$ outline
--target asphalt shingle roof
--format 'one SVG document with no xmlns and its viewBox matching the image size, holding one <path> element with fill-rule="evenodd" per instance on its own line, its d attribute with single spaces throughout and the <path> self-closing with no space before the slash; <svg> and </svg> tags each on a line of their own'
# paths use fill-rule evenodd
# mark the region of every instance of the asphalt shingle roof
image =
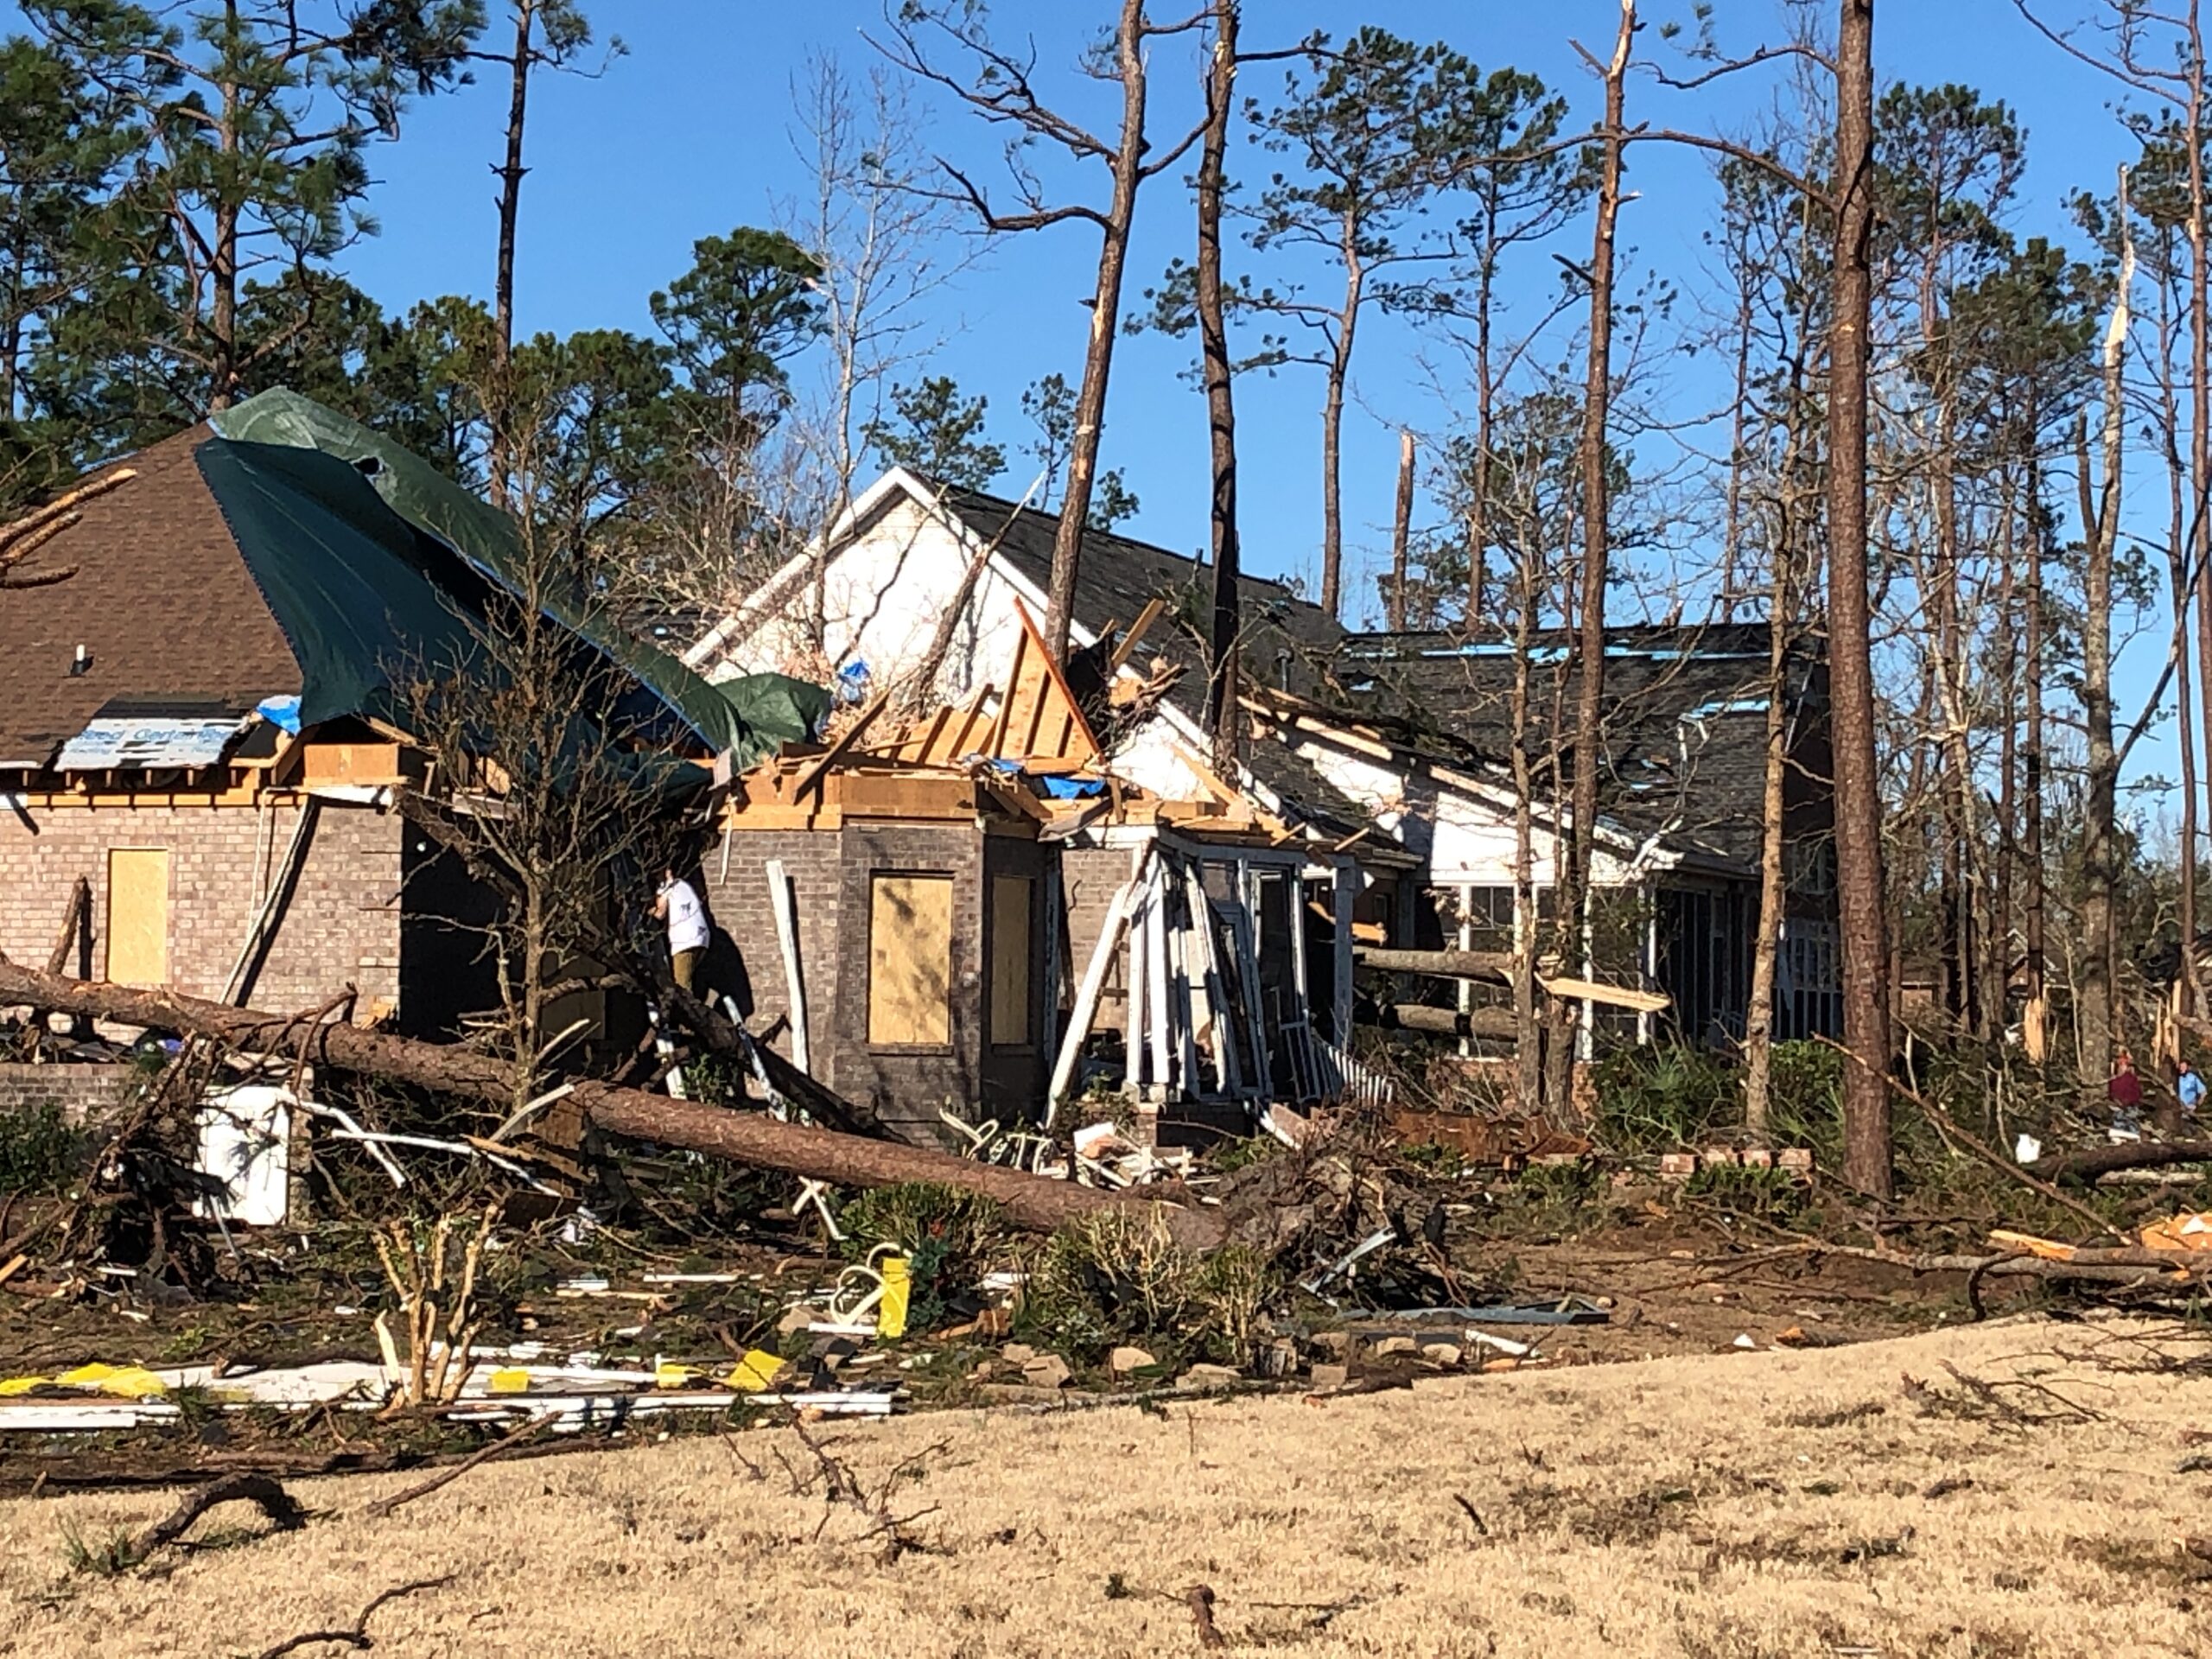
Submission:
<svg viewBox="0 0 2212 1659">
<path fill-rule="evenodd" d="M 77 569 L 66 581 L 0 593 L 0 764 L 41 762 L 113 699 L 164 701 L 245 712 L 265 696 L 301 693 L 303 671 L 238 551 L 219 505 L 196 464 L 194 452 L 210 434 L 202 425 L 176 435 L 94 474 L 98 478 L 127 467 L 138 475 L 81 505 L 79 520 L 37 550 L 35 571 Z M 79 644 L 91 654 L 88 671 L 73 677 L 69 666 Z"/>
<path fill-rule="evenodd" d="M 1604 817 L 1640 836 L 1667 830 L 1670 837 L 1749 861 L 1758 855 L 1770 647 L 1767 625 L 1764 622 L 1624 627 L 1608 631 L 1600 806 Z M 1399 633 L 1353 636 L 1338 664 L 1338 706 L 1433 747 L 1455 751 L 1478 764 L 1510 766 L 1516 657 L 1510 645 L 1492 639 L 1469 643 L 1447 634 Z M 1556 746 L 1564 778 L 1571 781 L 1577 761 L 1572 741 L 1580 672 L 1565 638 L 1554 631 L 1530 642 L 1529 734 L 1530 759 L 1547 774 Z M 1787 713 L 1797 720 L 1825 718 L 1825 666 L 1809 642 L 1793 652 L 1786 682 Z"/>
</svg>

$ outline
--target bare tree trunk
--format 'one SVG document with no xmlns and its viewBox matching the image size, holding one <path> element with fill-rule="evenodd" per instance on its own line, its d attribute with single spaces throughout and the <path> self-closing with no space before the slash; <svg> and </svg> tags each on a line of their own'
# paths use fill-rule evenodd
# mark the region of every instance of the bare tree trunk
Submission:
<svg viewBox="0 0 2212 1659">
<path fill-rule="evenodd" d="M 1986 918 L 1983 981 L 1985 1029 L 2000 1038 L 2006 1027 L 2012 956 L 2011 919 L 2015 862 L 2020 648 L 2018 632 L 2013 624 L 2016 613 L 2014 567 L 2018 544 L 2018 518 L 2007 479 L 2005 485 L 2005 527 L 1999 552 L 2003 568 L 1998 610 L 2004 640 L 2002 707 L 2005 712 L 2000 743 L 1994 869 Z"/>
<path fill-rule="evenodd" d="M 2180 935 L 2184 943 L 2180 981 L 2181 1011 L 2185 1016 L 2196 1011 L 2198 976 L 2193 945 L 2197 931 L 2196 851 L 2198 834 L 2197 773 L 2190 629 L 2191 603 L 2187 502 L 2183 467 L 2173 436 L 2179 427 L 2171 356 L 2161 347 L 2161 411 L 2168 437 L 2165 447 L 2169 487 L 2168 575 L 2176 649 L 2176 716 L 2181 778 L 2178 838 L 2181 851 L 2178 900 Z M 2169 282 L 2160 284 L 2162 323 L 2168 309 Z"/>
<path fill-rule="evenodd" d="M 2043 573 L 2047 529 L 2040 464 L 2031 448 L 2027 484 L 2027 550 L 2024 564 L 2022 771 L 2023 939 L 2027 1018 L 2037 1027 L 2031 1038 L 2031 1052 L 2041 1054 L 2047 1029 L 2046 938 L 2046 873 L 2044 830 L 2044 712 L 2043 696 L 2044 614 Z M 2038 429 L 2031 416 L 2031 431 Z"/>
<path fill-rule="evenodd" d="M 2195 576 L 2200 708 L 2197 726 L 2205 746 L 2204 786 L 2212 803 L 2212 523 L 2208 523 L 2208 509 L 2212 509 L 2212 247 L 2208 245 L 2205 162 L 2205 68 L 2197 0 L 2191 0 L 2187 12 L 2190 42 L 2185 125 L 2190 208 L 2185 227 L 2190 245 L 2190 532 L 2187 540 Z M 2200 1008 L 2203 1003 L 2193 930 L 2185 929 L 2183 958 L 2189 1001 Z M 2183 865 L 2193 893 L 2197 845 L 2185 832 Z M 2187 643 L 2182 650 L 2182 701 L 2189 700 Z M 2190 749 L 2185 727 L 2183 741 L 2185 766 Z M 2194 813 L 2184 822 L 2195 828 Z"/>
<path fill-rule="evenodd" d="M 1836 240 L 1832 289 L 1828 428 L 1829 600 L 1837 860 L 1842 928 L 1846 1065 L 1844 1079 L 1844 1179 L 1863 1192 L 1885 1199 L 1893 1192 L 1887 938 L 1871 645 L 1867 496 L 1867 442 L 1873 203 L 1873 0 L 1841 0 L 1837 51 Z"/>
<path fill-rule="evenodd" d="M 1346 289 L 1327 367 L 1324 415 L 1323 491 L 1324 531 L 1319 605 L 1333 620 L 1339 617 L 1341 607 L 1342 520 L 1341 511 L 1341 430 L 1349 372 L 1360 308 L 1363 299 L 1364 267 L 1357 247 L 1348 210 L 1341 250 L 1346 270 Z"/>
<path fill-rule="evenodd" d="M 1496 213 L 1491 207 L 1477 283 L 1476 349 L 1476 402 L 1473 458 L 1467 523 L 1469 569 L 1465 632 L 1471 639 L 1484 621 L 1491 430 L 1496 393 L 1491 364 L 1492 307 L 1494 294 Z"/>
<path fill-rule="evenodd" d="M 2098 1087 L 2110 1073 L 2114 1040 L 2113 907 L 2116 882 L 2116 791 L 2118 761 L 2113 741 L 2111 683 L 2113 568 L 2117 541 L 2126 419 L 2124 365 L 2135 249 L 2129 235 L 2126 171 L 2120 169 L 2117 214 L 2122 234 L 2120 268 L 2103 354 L 2105 409 L 2101 489 L 2093 516 L 2084 513 L 2087 540 L 2083 627 L 2083 712 L 2087 730 L 2088 767 L 2082 853 L 2084 963 L 2079 992 L 2080 1071 L 2085 1085 Z M 2084 496 L 2088 492 L 2086 438 L 2080 454 Z"/>
<path fill-rule="evenodd" d="M 1408 626 L 1407 590 L 1409 579 L 1409 543 L 1414 482 L 1415 441 L 1412 430 L 1402 429 L 1400 464 L 1394 518 L 1391 584 L 1387 612 L 1390 629 L 1402 632 Z"/>
<path fill-rule="evenodd" d="M 1975 963 L 1976 935 L 1974 917 L 1977 885 L 1973 867 L 1974 851 L 1972 762 L 1962 679 L 1965 669 L 1959 607 L 1955 475 L 1956 454 L 1947 413 L 1938 451 L 1943 473 L 1936 490 L 1938 574 L 1936 587 L 1936 662 L 1934 679 L 1942 728 L 1941 778 L 1943 821 L 1942 891 L 1948 950 L 1948 1013 L 1971 1035 L 1978 1020 Z"/>
<path fill-rule="evenodd" d="M 1206 715 L 1217 768 L 1232 776 L 1237 758 L 1238 706 L 1236 682 L 1241 622 L 1239 587 L 1241 573 L 1232 372 L 1226 335 L 1222 272 L 1221 218 L 1227 140 L 1233 105 L 1240 0 L 1213 0 L 1215 38 L 1205 85 L 1207 117 L 1198 178 L 1197 308 L 1209 423 L 1211 492 L 1210 518 L 1212 575 Z"/>
<path fill-rule="evenodd" d="M 1590 943 L 1590 911 L 1604 727 L 1606 589 L 1610 571 L 1608 444 L 1616 223 L 1622 194 L 1625 80 L 1637 20 L 1636 0 L 1622 0 L 1616 47 L 1605 73 L 1605 139 L 1591 262 L 1589 339 L 1580 458 L 1583 532 L 1579 626 L 1579 692 L 1575 721 L 1570 848 L 1559 887 L 1560 918 L 1574 944 L 1567 971 L 1586 972 Z M 1562 1004 L 1560 1036 L 1571 1044 L 1575 1037 L 1566 1023 L 1580 1015 L 1573 1004 Z"/>
<path fill-rule="evenodd" d="M 1083 542 L 1096 476 L 1131 226 L 1144 163 L 1147 72 L 1143 54 L 1144 0 L 1122 0 L 1116 48 L 1123 95 L 1121 139 L 1112 158 L 1113 191 L 1103 226 L 1097 283 L 1092 297 L 1089 343 L 1075 410 L 1067 477 L 1054 545 L 1045 639 L 1056 657 L 1066 656 Z"/>
<path fill-rule="evenodd" d="M 493 502 L 505 505 L 510 494 L 512 467 L 509 398 L 506 385 L 513 338 L 514 270 L 520 190 L 526 170 L 523 160 L 528 86 L 533 61 L 533 40 L 537 0 L 512 0 L 516 33 L 511 67 L 511 88 L 504 163 L 493 168 L 500 180 L 495 283 L 492 374 L 496 405 L 487 411 L 490 417 L 490 495 Z"/>
<path fill-rule="evenodd" d="M 210 386 L 207 407 L 210 413 L 228 410 L 236 399 L 241 369 L 237 317 L 239 248 L 240 208 L 234 199 L 226 194 L 215 209 L 212 228 L 209 277 L 212 291 L 209 353 Z M 226 158 L 234 157 L 238 147 L 236 85 L 224 85 L 219 148 Z M 225 190 L 236 190 L 235 181 L 226 181 Z"/>
<path fill-rule="evenodd" d="M 1535 972 L 1541 925 L 1534 875 L 1534 779 L 1529 749 L 1531 724 L 1530 655 L 1539 588 L 1533 564 L 1540 540 L 1523 546 L 1515 627 L 1514 674 L 1510 712 L 1512 724 L 1511 765 L 1514 785 L 1514 970 L 1512 977 L 1517 1104 L 1523 1115 L 1540 1111 L 1544 1090 L 1543 1028 L 1539 1018 Z M 1554 828 L 1554 880 L 1558 837 Z"/>
<path fill-rule="evenodd" d="M 1743 481 L 1745 463 L 1745 438 L 1752 324 L 1751 293 L 1747 275 L 1739 299 L 1730 458 L 1722 543 L 1719 600 L 1721 620 L 1734 622 L 1740 589 L 1739 549 Z"/>
<path fill-rule="evenodd" d="M 1788 753 L 1786 699 L 1792 598 L 1789 590 L 1789 550 L 1786 543 L 1777 547 L 1770 592 L 1761 825 L 1760 880 L 1758 922 L 1746 1019 L 1744 1080 L 1745 1122 L 1751 1135 L 1763 1141 L 1767 1134 L 1777 966 L 1786 901 L 1783 860 Z"/>
<path fill-rule="evenodd" d="M 1181 1243 L 1201 1249 L 1221 1243 L 1225 1229 L 1217 1215 L 1037 1176 L 937 1150 L 873 1140 L 586 1079 L 577 1082 L 569 1098 L 593 1125 L 606 1132 L 733 1159 L 754 1167 L 848 1185 L 875 1186 L 918 1179 L 947 1184 L 995 1198 L 1015 1226 L 1047 1231 L 1078 1217 L 1112 1209 L 1157 1214 Z M 242 1051 L 292 1058 L 507 1107 L 516 1086 L 510 1068 L 491 1056 L 469 1049 L 385 1035 L 344 1023 L 321 1023 L 200 1001 L 165 991 L 143 991 L 48 976 L 0 959 L 0 1007 L 24 1006 L 218 1039 Z"/>
</svg>

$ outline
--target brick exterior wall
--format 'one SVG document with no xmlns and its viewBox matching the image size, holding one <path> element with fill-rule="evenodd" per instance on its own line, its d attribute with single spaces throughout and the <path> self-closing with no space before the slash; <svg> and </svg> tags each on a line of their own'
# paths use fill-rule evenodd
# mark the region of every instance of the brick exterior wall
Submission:
<svg viewBox="0 0 2212 1659">
<path fill-rule="evenodd" d="M 136 1079 L 135 1067 L 120 1064 L 54 1064 L 0 1063 L 0 1119 L 58 1105 L 65 1121 L 73 1125 L 106 1123 L 118 1114 L 124 1095 Z"/>
<path fill-rule="evenodd" d="M 842 917 L 836 937 L 838 1032 L 832 1084 L 842 1094 L 870 1106 L 887 1124 L 910 1140 L 933 1142 L 942 1139 L 939 1109 L 972 1115 L 981 1103 L 982 1016 L 985 955 L 982 940 L 983 834 L 971 822 L 944 823 L 868 822 L 843 828 Z M 880 1049 L 868 1045 L 870 882 L 876 872 L 944 873 L 952 876 L 950 1044 L 944 1049 Z"/>
<path fill-rule="evenodd" d="M 710 846 L 704 861 L 702 897 L 717 934 L 706 964 L 706 976 L 715 990 L 732 994 L 753 1031 L 764 1030 L 791 1012 L 765 866 L 769 861 L 781 859 L 794 891 L 802 986 L 807 1003 L 814 1074 L 834 1089 L 836 1085 L 827 1066 L 835 1055 L 838 957 L 836 945 L 843 892 L 842 831 L 791 830 L 732 831 L 726 877 L 718 846 Z M 771 1046 L 789 1058 L 793 1052 L 791 1032 L 779 1032 Z"/>
<path fill-rule="evenodd" d="M 104 977 L 108 925 L 108 853 L 116 849 L 162 849 L 169 852 L 168 984 L 183 994 L 219 1000 L 257 912 L 261 869 L 281 868 L 302 808 L 297 802 L 251 805 L 40 805 L 33 800 L 18 811 L 0 812 L 0 952 L 42 968 L 55 942 L 73 884 L 80 874 L 91 882 L 94 903 L 89 963 L 80 946 L 67 971 Z M 404 825 L 397 812 L 324 801 L 302 867 L 248 992 L 252 1005 L 283 1011 L 319 1004 L 350 982 L 359 989 L 359 1016 L 397 1006 L 399 990 L 401 855 Z"/>
<path fill-rule="evenodd" d="M 764 1029 L 791 1011 L 765 868 L 769 860 L 780 859 L 793 885 L 813 1075 L 846 1097 L 869 1107 L 899 1134 L 920 1142 L 941 1141 L 940 1108 L 970 1116 L 1004 1116 L 1037 1107 L 1050 1058 L 986 1053 L 984 1024 L 988 989 L 984 896 L 990 870 L 1034 875 L 1049 870 L 1049 861 L 1029 840 L 987 836 L 970 820 L 942 823 L 868 820 L 831 830 L 734 830 L 727 875 L 722 875 L 720 847 L 710 848 L 703 862 L 704 893 L 711 919 L 735 951 L 717 938 L 705 968 L 715 989 L 733 991 L 754 1030 Z M 877 1049 L 868 1044 L 870 880 L 878 872 L 946 874 L 952 877 L 950 1041 L 941 1049 Z M 1038 887 L 1039 905 L 1052 901 L 1047 874 Z M 772 1045 L 788 1056 L 792 1045 L 786 1031 Z M 1038 957 L 1037 995 L 1043 995 L 1043 961 Z"/>
<path fill-rule="evenodd" d="M 1065 895 L 1070 1001 L 1090 962 L 1116 892 L 1128 879 L 1134 862 L 1134 853 L 1127 848 L 1067 847 L 1060 854 L 1061 879 Z M 1119 1030 L 1127 1023 L 1127 948 L 1119 950 L 1106 978 L 1093 1025 L 1093 1030 Z"/>
</svg>

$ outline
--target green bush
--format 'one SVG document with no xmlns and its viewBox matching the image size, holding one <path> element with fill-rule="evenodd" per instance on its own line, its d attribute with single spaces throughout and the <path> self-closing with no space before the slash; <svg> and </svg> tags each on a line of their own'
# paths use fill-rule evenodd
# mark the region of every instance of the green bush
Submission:
<svg viewBox="0 0 2212 1659">
<path fill-rule="evenodd" d="M 1769 1122 L 1770 1141 L 1778 1147 L 1810 1147 L 1820 1166 L 1834 1169 L 1840 1163 L 1842 1146 L 1841 1095 L 1843 1054 L 1833 1046 L 1808 1039 L 1774 1044 L 1770 1053 Z"/>
<path fill-rule="evenodd" d="M 1707 1201 L 1730 1214 L 1778 1220 L 1796 1215 L 1805 1208 L 1808 1190 L 1797 1178 L 1783 1170 L 1733 1165 L 1716 1165 L 1701 1167 L 1684 1185 L 1685 1197 Z"/>
<path fill-rule="evenodd" d="M 1719 1056 L 1681 1046 L 1625 1047 L 1605 1057 L 1595 1066 L 1594 1137 L 1607 1148 L 1619 1154 L 1649 1154 L 1697 1145 L 1721 1129 L 1741 1125 L 1741 1081 L 1738 1069 Z"/>
<path fill-rule="evenodd" d="M 0 1192 L 53 1193 L 63 1191 L 80 1176 L 90 1150 L 89 1137 L 67 1122 L 58 1104 L 48 1104 L 0 1115 Z"/>
<path fill-rule="evenodd" d="M 1084 1363 L 1096 1363 L 1114 1344 L 1128 1340 L 1174 1348 L 1192 1341 L 1218 1359 L 1240 1365 L 1249 1363 L 1258 1336 L 1260 1319 L 1277 1288 L 1263 1262 L 1250 1251 L 1231 1245 L 1199 1256 L 1176 1246 L 1160 1217 L 1115 1209 L 1088 1216 L 1060 1230 L 1045 1243 L 1030 1268 L 1022 1305 L 1022 1327 L 1040 1342 Z"/>
<path fill-rule="evenodd" d="M 843 1248 L 849 1257 L 862 1259 L 879 1244 L 893 1244 L 907 1261 L 911 1282 L 909 1329 L 925 1331 L 941 1322 L 949 1300 L 976 1292 L 984 1276 L 1008 1254 L 1012 1240 L 1000 1206 L 988 1197 L 942 1184 L 911 1181 L 863 1192 L 841 1209 L 838 1224 L 847 1235 Z"/>
</svg>

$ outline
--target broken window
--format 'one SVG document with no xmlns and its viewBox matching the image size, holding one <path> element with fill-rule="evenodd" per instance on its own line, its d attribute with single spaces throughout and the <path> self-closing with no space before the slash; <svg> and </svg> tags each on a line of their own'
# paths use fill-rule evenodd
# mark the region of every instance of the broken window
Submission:
<svg viewBox="0 0 2212 1659">
<path fill-rule="evenodd" d="M 1027 1046 L 1033 1043 L 1032 1007 L 1034 881 L 1028 877 L 999 875 L 990 880 L 990 931 L 989 1027 L 993 1044 L 1001 1046 Z"/>
<path fill-rule="evenodd" d="M 160 987 L 168 983 L 167 943 L 169 897 L 169 855 L 166 849 L 119 849 L 109 852 L 109 905 L 106 976 L 111 983 L 142 987 Z"/>
<path fill-rule="evenodd" d="M 952 880 L 949 874 L 878 874 L 871 879 L 868 1041 L 878 1046 L 942 1046 L 950 1042 L 950 1014 Z"/>
</svg>

